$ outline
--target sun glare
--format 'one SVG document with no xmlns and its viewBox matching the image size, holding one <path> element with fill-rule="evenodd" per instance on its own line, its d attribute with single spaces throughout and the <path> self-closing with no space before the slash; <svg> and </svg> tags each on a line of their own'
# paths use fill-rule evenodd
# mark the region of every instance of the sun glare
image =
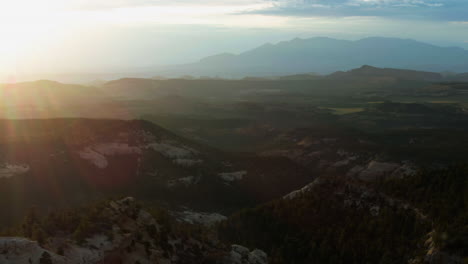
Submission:
<svg viewBox="0 0 468 264">
<path fill-rule="evenodd" d="M 166 26 L 179 25 L 221 25 L 238 28 L 249 27 L 254 24 L 258 27 L 262 27 L 282 24 L 284 19 L 257 15 L 230 16 L 245 10 L 252 10 L 262 8 L 264 4 L 253 3 L 249 4 L 230 5 L 222 4 L 210 6 L 184 3 L 173 3 L 161 5 L 129 5 L 124 1 L 102 3 L 84 0 L 68 0 L 64 1 L 56 0 L 43 1 L 33 0 L 0 0 L 0 55 L 2 59 L 0 63 L 0 73 L 4 76 L 16 75 L 20 72 L 32 72 L 54 70 L 58 68 L 78 66 L 80 58 L 76 57 L 79 52 L 86 53 L 88 48 L 85 43 L 93 42 L 94 37 L 109 34 L 112 30 L 116 31 L 120 28 L 126 28 L 134 26 L 146 26 L 150 25 L 156 29 Z M 67 60 L 76 60 L 73 64 L 60 65 Z M 11 78 L 2 77 L 3 81 Z"/>
<path fill-rule="evenodd" d="M 3 0 L 0 6 L 0 32 L 1 36 L 0 43 L 0 55 L 2 58 L 2 62 L 0 65 L 1 70 L 13 71 L 16 66 L 16 62 L 21 58 L 32 52 L 34 52 L 43 45 L 47 38 L 54 34 L 54 30 L 59 24 L 56 20 L 54 7 L 59 7 L 53 4 L 59 1 L 49 1 L 46 5 L 44 1 L 24 0 L 9 1 Z"/>
</svg>

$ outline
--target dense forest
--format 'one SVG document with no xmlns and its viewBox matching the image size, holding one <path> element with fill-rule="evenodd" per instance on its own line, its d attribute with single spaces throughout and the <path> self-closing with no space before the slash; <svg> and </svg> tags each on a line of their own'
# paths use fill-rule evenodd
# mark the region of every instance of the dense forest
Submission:
<svg viewBox="0 0 468 264">
<path fill-rule="evenodd" d="M 272 263 L 405 263 L 411 260 L 415 263 L 422 263 L 428 250 L 436 250 L 464 257 L 468 262 L 468 189 L 467 166 L 463 166 L 442 170 L 422 171 L 414 177 L 395 179 L 379 183 L 376 194 L 369 190 L 367 199 L 353 189 L 353 183 L 345 182 L 341 179 L 328 179 L 318 187 L 291 199 L 280 199 L 254 209 L 249 209 L 238 213 L 219 226 L 220 235 L 223 239 L 249 245 L 258 245 L 271 253 Z M 409 204 L 398 205 L 400 199 L 407 200 Z M 394 197 L 389 203 L 389 197 Z"/>
</svg>

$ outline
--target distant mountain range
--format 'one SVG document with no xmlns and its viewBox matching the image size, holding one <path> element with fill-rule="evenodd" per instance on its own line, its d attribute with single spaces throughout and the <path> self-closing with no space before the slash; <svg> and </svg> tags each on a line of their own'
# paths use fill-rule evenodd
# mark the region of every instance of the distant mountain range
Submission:
<svg viewBox="0 0 468 264">
<path fill-rule="evenodd" d="M 190 75 L 197 76 L 214 76 L 232 78 L 240 78 L 248 76 L 276 76 L 303 73 L 313 73 L 327 74 L 338 71 L 345 71 L 365 65 L 386 68 L 401 68 L 421 71 L 442 72 L 468 72 L 468 50 L 456 47 L 441 47 L 408 39 L 386 38 L 377 37 L 367 38 L 356 41 L 340 40 L 322 37 L 317 38 L 303 39 L 298 38 L 274 44 L 266 44 L 238 55 L 225 53 L 204 58 L 197 62 L 190 64 L 164 67 L 156 69 L 155 75 L 172 76 Z"/>
<path fill-rule="evenodd" d="M 453 81 L 468 81 L 468 50 L 458 47 L 441 47 L 409 39 L 375 37 L 362 39 L 357 41 L 341 40 L 324 37 L 314 37 L 316 38 L 302 39 L 298 38 L 273 44 L 268 43 L 253 49 L 239 54 L 223 53 L 203 58 L 196 62 L 177 65 L 163 65 L 131 69 L 120 70 L 115 72 L 89 73 L 33 74 L 16 76 L 16 82 L 32 81 L 42 79 L 48 79 L 66 83 L 73 83 L 97 85 L 106 81 L 124 78 L 145 78 L 160 79 L 175 78 L 192 79 L 196 78 L 209 79 L 216 79 L 227 78 L 240 79 L 248 77 L 253 80 L 259 77 L 277 77 L 286 76 L 287 80 L 302 79 L 315 79 L 320 75 L 325 75 L 359 68 L 364 65 L 388 69 L 404 69 L 417 71 L 443 73 L 443 77 L 454 77 Z M 7 76 L 0 75 L 0 79 L 8 80 Z"/>
</svg>

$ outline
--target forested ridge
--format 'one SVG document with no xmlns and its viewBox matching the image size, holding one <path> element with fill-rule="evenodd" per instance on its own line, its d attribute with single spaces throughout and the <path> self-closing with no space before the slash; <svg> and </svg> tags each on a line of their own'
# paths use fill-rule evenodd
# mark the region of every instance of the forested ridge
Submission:
<svg viewBox="0 0 468 264">
<path fill-rule="evenodd" d="M 429 250 L 442 252 L 468 261 L 468 166 L 458 166 L 441 170 L 425 170 L 411 177 L 387 180 L 366 188 L 373 188 L 377 191 L 364 194 L 354 191 L 351 184 L 342 179 L 328 179 L 317 188 L 290 199 L 280 199 L 259 207 L 245 210 L 236 214 L 219 226 L 220 236 L 226 240 L 261 247 L 270 254 L 272 263 L 406 263 L 410 261 L 421 264 Z"/>
</svg>

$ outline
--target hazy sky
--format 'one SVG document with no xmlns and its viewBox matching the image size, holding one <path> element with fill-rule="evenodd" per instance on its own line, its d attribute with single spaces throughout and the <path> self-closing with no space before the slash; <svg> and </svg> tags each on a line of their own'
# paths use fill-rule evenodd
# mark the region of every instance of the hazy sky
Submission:
<svg viewBox="0 0 468 264">
<path fill-rule="evenodd" d="M 155 0 L 0 0 L 0 33 L 2 37 L 0 43 L 0 72 L 11 74 L 39 71 L 76 72 L 105 71 L 118 68 L 143 67 L 153 65 L 191 62 L 205 56 L 223 52 L 237 53 L 269 42 L 273 43 L 297 37 L 325 36 L 346 39 L 356 39 L 372 36 L 411 38 L 435 44 L 468 48 L 468 0 L 462 0 L 215 0 L 173 0 L 169 1 Z"/>
</svg>

